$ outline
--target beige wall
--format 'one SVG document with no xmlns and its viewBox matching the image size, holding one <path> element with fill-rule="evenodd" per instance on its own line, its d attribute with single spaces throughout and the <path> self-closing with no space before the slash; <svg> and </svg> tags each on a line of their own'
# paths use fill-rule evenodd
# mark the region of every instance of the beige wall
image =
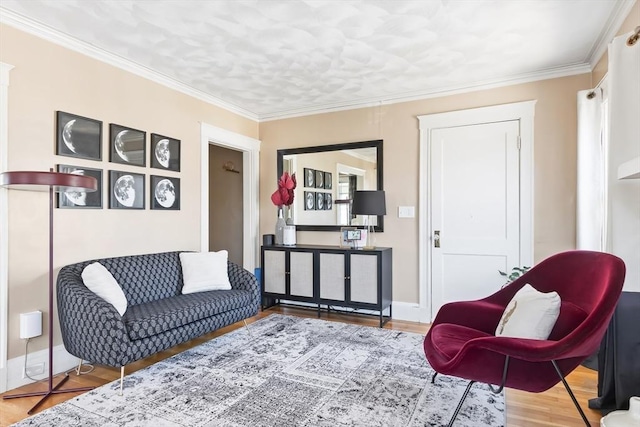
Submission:
<svg viewBox="0 0 640 427">
<path fill-rule="evenodd" d="M 142 211 L 111 210 L 107 208 L 106 186 L 103 210 L 60 209 L 55 211 L 55 245 L 54 264 L 56 272 L 62 265 L 93 258 L 174 250 L 198 250 L 200 243 L 200 121 L 255 138 L 259 135 L 257 123 L 116 68 L 4 25 L 0 25 L 0 61 L 15 66 L 10 75 L 8 170 L 46 170 L 59 163 L 104 169 L 105 178 L 109 168 L 147 174 L 146 210 Z M 24 342 L 19 339 L 19 313 L 40 309 L 47 312 L 48 213 L 46 193 L 9 191 L 9 269 L 8 358 L 24 354 Z M 181 178 L 181 211 L 149 211 L 148 175 L 162 172 L 154 169 L 108 163 L 108 123 L 116 123 L 181 139 L 181 173 L 166 173 Z M 92 161 L 54 155 L 55 113 L 57 109 L 103 121 L 103 161 Z M 32 341 L 31 351 L 45 348 L 47 344 L 45 324 L 44 335 Z M 59 329 L 55 327 L 55 343 L 60 344 Z"/>
<path fill-rule="evenodd" d="M 534 138 L 534 254 L 536 262 L 559 251 L 575 248 L 576 126 L 576 92 L 590 87 L 591 74 L 583 75 L 536 82 L 446 97 L 266 122 L 260 124 L 261 154 L 261 182 L 275 182 L 276 149 L 379 139 L 384 139 L 384 186 L 387 202 L 384 233 L 377 235 L 377 245 L 393 247 L 393 300 L 418 303 L 418 211 L 413 219 L 398 219 L 397 206 L 418 206 L 419 146 L 418 115 L 530 100 L 536 100 Z M 336 244 L 336 232 L 298 232 L 298 242 L 312 244 Z M 276 219 L 275 210 L 266 209 L 260 220 L 261 234 L 272 233 Z M 261 191 L 260 204 L 269 207 L 271 191 Z"/>
</svg>

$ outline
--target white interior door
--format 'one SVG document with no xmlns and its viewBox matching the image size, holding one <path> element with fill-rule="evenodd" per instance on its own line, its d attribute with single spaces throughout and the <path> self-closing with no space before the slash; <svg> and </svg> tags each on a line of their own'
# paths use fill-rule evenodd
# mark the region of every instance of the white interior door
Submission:
<svg viewBox="0 0 640 427">
<path fill-rule="evenodd" d="M 443 304 L 453 301 L 479 299 L 494 293 L 504 284 L 504 279 L 497 271 L 507 271 L 520 264 L 520 221 L 519 120 L 511 120 L 436 129 L 432 129 L 430 161 L 431 203 L 430 228 L 432 233 L 430 269 L 432 285 L 432 311 L 434 315 Z"/>
</svg>

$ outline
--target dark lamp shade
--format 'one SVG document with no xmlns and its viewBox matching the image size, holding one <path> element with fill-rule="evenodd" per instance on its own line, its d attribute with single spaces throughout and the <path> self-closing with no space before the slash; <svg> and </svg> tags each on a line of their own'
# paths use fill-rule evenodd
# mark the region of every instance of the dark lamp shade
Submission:
<svg viewBox="0 0 640 427">
<path fill-rule="evenodd" d="M 358 215 L 386 215 L 386 208 L 385 195 L 384 191 L 355 191 L 352 206 L 352 213 Z"/>
<path fill-rule="evenodd" d="M 96 178 L 88 176 L 55 172 L 31 171 L 13 171 L 0 173 L 0 187 L 11 189 L 35 191 L 48 191 L 51 186 L 55 191 L 77 191 L 92 192 L 97 190 L 97 182 Z"/>
</svg>

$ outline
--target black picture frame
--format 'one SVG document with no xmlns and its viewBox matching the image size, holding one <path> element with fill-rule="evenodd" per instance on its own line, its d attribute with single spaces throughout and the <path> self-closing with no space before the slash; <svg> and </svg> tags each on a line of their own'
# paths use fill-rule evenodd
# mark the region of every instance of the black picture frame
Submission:
<svg viewBox="0 0 640 427">
<path fill-rule="evenodd" d="M 319 192 L 317 192 L 316 195 L 316 210 L 324 210 L 324 197 L 325 193 Z"/>
<path fill-rule="evenodd" d="M 117 163 L 129 165 L 142 166 L 146 166 L 146 132 L 139 130 L 111 123 L 109 127 L 110 139 L 110 152 L 109 161 L 113 163 Z"/>
<path fill-rule="evenodd" d="M 332 210 L 333 204 L 332 197 L 332 193 L 325 193 L 325 200 L 324 209 L 327 210 Z"/>
<path fill-rule="evenodd" d="M 180 178 L 162 176 L 150 175 L 150 209 L 155 210 L 180 210 Z"/>
<path fill-rule="evenodd" d="M 330 172 L 324 172 L 324 189 L 331 190 L 332 188 L 332 173 Z"/>
<path fill-rule="evenodd" d="M 305 168 L 303 169 L 304 175 L 304 187 L 309 188 L 315 188 L 315 169 Z"/>
<path fill-rule="evenodd" d="M 56 141 L 55 154 L 57 155 L 101 161 L 102 159 L 102 121 L 97 120 L 61 111 L 56 111 Z"/>
<path fill-rule="evenodd" d="M 99 169 L 76 166 L 60 164 L 56 166 L 56 172 L 75 174 L 94 177 L 97 181 L 97 190 L 93 192 L 73 191 L 59 191 L 57 194 L 56 207 L 63 209 L 103 209 L 102 184 L 103 170 Z"/>
<path fill-rule="evenodd" d="M 179 172 L 181 159 L 180 152 L 180 140 L 173 138 L 153 133 L 151 133 L 150 162 L 150 167 L 158 169 L 169 170 Z"/>
<path fill-rule="evenodd" d="M 305 191 L 304 194 L 304 210 L 315 210 L 316 204 L 316 199 L 315 192 Z"/>
<path fill-rule="evenodd" d="M 315 177 L 315 187 L 321 189 L 325 188 L 324 187 L 324 172 L 319 170 L 316 170 Z"/>
<path fill-rule="evenodd" d="M 109 209 L 132 209 L 145 210 L 145 174 L 111 170 L 109 172 Z"/>
</svg>

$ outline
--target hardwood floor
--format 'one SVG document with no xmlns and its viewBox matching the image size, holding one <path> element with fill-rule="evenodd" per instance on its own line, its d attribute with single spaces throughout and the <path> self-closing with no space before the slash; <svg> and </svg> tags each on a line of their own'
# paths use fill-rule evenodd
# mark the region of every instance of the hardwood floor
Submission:
<svg viewBox="0 0 640 427">
<path fill-rule="evenodd" d="M 546 392 L 537 394 L 508 389 L 506 393 L 507 427 L 567 427 L 584 425 L 569 396 L 560 384 Z M 581 366 L 567 377 L 567 381 L 573 390 L 592 426 L 599 426 L 600 412 L 588 409 L 587 400 L 597 396 L 597 373 Z M 160 353 L 126 367 L 127 374 L 138 370 L 211 339 L 244 326 L 240 322 Z M 91 386 L 99 386 L 119 378 L 119 369 L 99 366 L 89 373 L 77 377 L 73 371 L 68 381 L 63 388 Z M 33 406 L 39 398 L 0 400 L 0 426 L 4 427 L 28 417 L 26 411 Z M 376 327 L 379 320 L 375 317 L 329 313 L 322 313 L 321 318 L 329 320 Z M 274 307 L 248 320 L 249 323 L 274 313 L 280 313 L 306 317 L 316 317 L 316 311 L 284 307 Z M 430 325 L 400 321 L 389 321 L 384 327 L 389 329 L 426 334 Z M 48 399 L 40 410 L 53 406 L 81 393 L 69 393 L 56 395 Z M 47 384 L 35 383 L 18 388 L 5 394 L 23 393 L 41 390 Z M 451 407 L 443 408 L 443 411 L 451 412 L 457 402 L 452 402 Z M 54 378 L 55 385 L 61 376 Z"/>
</svg>

